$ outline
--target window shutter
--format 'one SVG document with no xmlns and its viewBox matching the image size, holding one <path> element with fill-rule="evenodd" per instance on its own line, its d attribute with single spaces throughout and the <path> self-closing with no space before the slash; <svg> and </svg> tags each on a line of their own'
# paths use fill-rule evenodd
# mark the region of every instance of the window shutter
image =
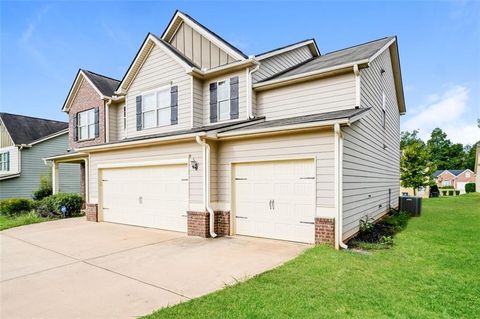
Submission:
<svg viewBox="0 0 480 319">
<path fill-rule="evenodd" d="M 143 130 L 142 129 L 142 97 L 141 95 L 136 97 L 136 127 L 137 131 Z"/>
<path fill-rule="evenodd" d="M 239 76 L 230 78 L 230 119 L 238 119 L 239 117 L 239 97 L 238 90 L 239 92 L 238 84 L 239 78 L 237 77 Z"/>
<path fill-rule="evenodd" d="M 73 130 L 73 139 L 76 143 L 78 140 L 78 126 L 77 128 L 78 122 L 78 113 L 75 113 L 73 116 L 72 120 Z"/>
<path fill-rule="evenodd" d="M 94 115 L 95 131 L 95 138 L 99 137 L 99 109 L 97 106 L 94 110 Z"/>
<path fill-rule="evenodd" d="M 171 89 L 171 125 L 174 125 L 178 123 L 178 87 L 176 86 L 172 86 Z"/>
<path fill-rule="evenodd" d="M 5 154 L 6 160 L 6 171 L 10 171 L 10 152 L 6 152 Z"/>
<path fill-rule="evenodd" d="M 213 123 L 217 122 L 217 83 L 210 83 L 210 122 Z"/>
</svg>

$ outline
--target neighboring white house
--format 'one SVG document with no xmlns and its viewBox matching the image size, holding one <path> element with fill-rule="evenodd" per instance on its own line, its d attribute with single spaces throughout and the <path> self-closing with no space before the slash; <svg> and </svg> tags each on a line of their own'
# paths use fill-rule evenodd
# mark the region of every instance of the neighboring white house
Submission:
<svg viewBox="0 0 480 319">
<path fill-rule="evenodd" d="M 338 248 L 359 230 L 359 220 L 366 216 L 378 218 L 399 204 L 400 115 L 406 113 L 396 37 L 388 37 L 322 55 L 314 40 L 307 40 L 250 57 L 184 13 L 177 11 L 162 35 L 148 34 L 121 82 L 83 69 L 79 71 L 63 107 L 69 117 L 71 146 L 75 152 L 48 158 L 56 164 L 67 162 L 85 165 L 87 216 L 89 220 L 121 223 L 179 231 L 201 236 L 244 235 L 312 243 L 332 243 Z"/>
</svg>

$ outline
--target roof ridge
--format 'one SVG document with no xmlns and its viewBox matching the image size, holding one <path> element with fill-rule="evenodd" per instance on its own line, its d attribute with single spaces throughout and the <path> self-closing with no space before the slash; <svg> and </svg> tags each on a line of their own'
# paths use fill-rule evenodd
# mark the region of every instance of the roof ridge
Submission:
<svg viewBox="0 0 480 319">
<path fill-rule="evenodd" d="M 82 71 L 90 73 L 94 75 L 95 75 L 108 79 L 113 80 L 117 82 L 120 82 L 120 80 L 104 75 L 98 73 L 85 69 L 81 69 Z"/>
<path fill-rule="evenodd" d="M 37 117 L 27 115 L 17 114 L 10 113 L 6 112 L 0 112 L 0 116 L 4 114 L 9 115 L 20 117 L 24 117 L 34 119 L 46 121 L 62 123 L 64 124 L 68 124 L 68 122 L 55 120 L 48 119 Z"/>
<path fill-rule="evenodd" d="M 323 57 L 330 54 L 350 49 L 364 45 L 383 40 L 390 38 L 394 38 L 396 36 L 385 36 L 387 37 L 380 38 L 362 43 L 355 45 L 350 46 L 345 48 L 343 48 L 328 52 L 321 56 Z"/>
<path fill-rule="evenodd" d="M 314 41 L 315 43 L 315 38 L 310 38 L 286 45 L 273 49 L 260 53 L 255 55 L 255 57 L 257 57 L 270 53 L 287 48 L 293 46 L 298 45 L 298 44 L 310 41 Z"/>
</svg>

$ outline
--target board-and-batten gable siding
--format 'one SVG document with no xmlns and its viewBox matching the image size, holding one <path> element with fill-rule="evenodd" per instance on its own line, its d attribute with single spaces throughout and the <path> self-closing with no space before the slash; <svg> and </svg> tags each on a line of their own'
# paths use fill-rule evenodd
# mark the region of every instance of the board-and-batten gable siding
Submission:
<svg viewBox="0 0 480 319">
<path fill-rule="evenodd" d="M 193 92 L 192 90 L 193 98 L 193 127 L 198 127 L 203 126 L 204 118 L 203 119 L 204 114 L 203 103 L 203 83 L 200 79 L 194 78 L 193 79 Z"/>
<path fill-rule="evenodd" d="M 343 239 L 347 238 L 357 232 L 360 220 L 367 215 L 371 218 L 379 218 L 389 207 L 389 190 L 391 188 L 390 207 L 398 207 L 400 168 L 400 118 L 396 96 L 389 50 L 387 50 L 372 62 L 369 68 L 361 70 L 361 107 L 373 107 L 367 116 L 354 123 L 349 127 L 342 128 L 344 137 L 343 174 Z M 384 87 L 386 95 L 386 128 L 383 127 L 382 92 Z M 383 77 L 383 86 L 380 72 L 382 68 L 386 71 Z"/>
<path fill-rule="evenodd" d="M 189 59 L 200 67 L 209 69 L 230 63 L 236 60 L 228 54 L 199 33 L 190 27 L 188 24 L 182 23 L 171 40 L 170 43 Z"/>
<path fill-rule="evenodd" d="M 126 94 L 127 112 L 127 137 L 133 137 L 191 128 L 191 77 L 180 64 L 167 54 L 159 46 L 155 45 L 147 57 L 137 74 Z M 161 88 L 169 85 L 178 87 L 178 124 L 174 125 L 169 125 L 137 131 L 136 120 L 136 96 L 140 95 L 145 92 Z"/>
<path fill-rule="evenodd" d="M 283 118 L 341 110 L 346 109 L 353 109 L 355 106 L 355 78 L 353 72 L 345 74 L 291 85 L 274 89 L 257 92 L 257 116 L 266 116 L 268 120 Z"/>
<path fill-rule="evenodd" d="M 239 115 L 239 119 L 247 119 L 246 98 L 246 70 L 240 71 L 224 75 L 203 81 L 203 124 L 206 125 L 212 124 L 210 120 L 210 83 L 226 80 L 229 80 L 230 78 L 238 76 L 238 83 Z M 218 120 L 218 122 L 222 121 Z"/>
<path fill-rule="evenodd" d="M 118 118 L 119 114 L 118 109 L 119 111 L 118 105 L 110 105 L 108 109 L 109 127 L 108 126 L 109 133 L 108 131 L 109 136 L 109 140 L 110 142 L 117 141 L 118 139 Z"/>
<path fill-rule="evenodd" d="M 259 69 L 252 74 L 253 83 L 263 80 L 272 76 L 277 73 L 296 65 L 301 63 L 313 57 L 308 45 L 306 45 L 295 49 L 267 58 L 261 60 Z"/>
<path fill-rule="evenodd" d="M 98 203 L 99 199 L 99 165 L 118 164 L 124 164 L 133 165 L 137 162 L 142 167 L 144 162 L 151 162 L 169 160 L 184 160 L 191 156 L 198 164 L 198 170 L 193 170 L 190 164 L 187 164 L 189 172 L 189 204 L 201 204 L 203 195 L 202 186 L 203 163 L 202 158 L 202 149 L 200 145 L 193 141 L 191 142 L 180 142 L 169 144 L 154 146 L 148 146 L 93 153 L 90 154 L 89 179 L 89 199 L 91 203 Z"/>
<path fill-rule="evenodd" d="M 18 197 L 27 198 L 31 198 L 32 192 L 38 188 L 41 175 L 47 176 L 51 170 L 49 166 L 45 165 L 43 158 L 64 153 L 68 147 L 68 138 L 66 133 L 59 136 L 34 145 L 30 148 L 24 148 L 21 152 L 21 173 L 19 177 L 0 181 L 0 199 Z M 62 192 L 74 192 L 78 193 L 80 189 L 80 166 L 77 164 L 60 164 L 59 169 L 60 182 L 59 189 Z"/>
<path fill-rule="evenodd" d="M 14 146 L 14 144 L 8 132 L 1 119 L 0 120 L 0 148 L 8 147 L 10 146 Z"/>
<path fill-rule="evenodd" d="M 316 158 L 316 194 L 317 216 L 325 216 L 331 214 L 334 207 L 334 139 L 332 130 L 321 130 L 321 131 L 283 135 L 272 137 L 262 137 L 222 142 L 218 144 L 217 189 L 217 198 L 219 205 L 225 209 L 230 208 L 231 192 L 231 164 L 237 162 L 249 162 L 283 160 L 303 158 Z"/>
</svg>

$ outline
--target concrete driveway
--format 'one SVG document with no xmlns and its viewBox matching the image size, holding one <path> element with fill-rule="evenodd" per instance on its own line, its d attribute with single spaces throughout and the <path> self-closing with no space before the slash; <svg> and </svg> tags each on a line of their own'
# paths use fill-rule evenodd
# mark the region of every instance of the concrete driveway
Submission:
<svg viewBox="0 0 480 319">
<path fill-rule="evenodd" d="M 20 227 L 0 232 L 1 258 L 0 287 L 1 293 L 0 318 L 130 318 L 147 314 L 154 310 L 200 296 L 273 268 L 295 257 L 309 246 L 303 244 L 245 237 L 233 237 L 214 239 L 205 239 L 187 236 L 181 233 L 114 224 L 86 222 L 83 218 L 76 218 Z"/>
</svg>

